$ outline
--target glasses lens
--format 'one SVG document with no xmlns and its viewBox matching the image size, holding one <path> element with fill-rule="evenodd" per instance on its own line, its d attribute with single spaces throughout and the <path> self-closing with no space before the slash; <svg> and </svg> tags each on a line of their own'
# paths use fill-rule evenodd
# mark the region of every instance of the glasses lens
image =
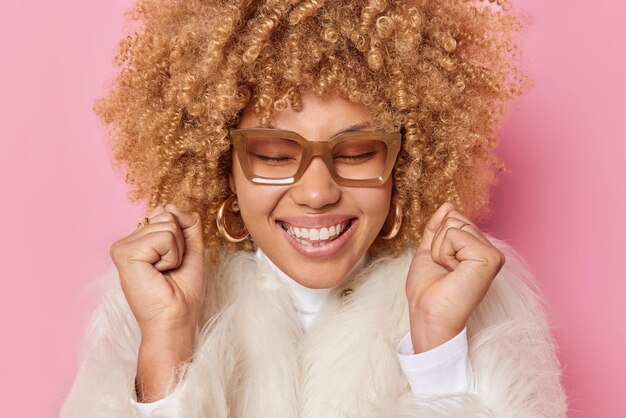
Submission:
<svg viewBox="0 0 626 418">
<path fill-rule="evenodd" d="M 302 158 L 303 151 L 301 145 L 297 142 L 293 140 L 284 138 L 265 136 L 261 134 L 254 134 L 247 137 L 246 146 L 246 153 L 248 165 L 253 174 L 258 177 L 273 179 L 289 178 L 295 174 Z"/>
<path fill-rule="evenodd" d="M 378 178 L 383 175 L 387 160 L 388 150 L 385 142 L 377 139 L 368 139 L 350 138 L 335 145 L 332 152 L 336 175 L 346 179 L 362 180 Z"/>
</svg>

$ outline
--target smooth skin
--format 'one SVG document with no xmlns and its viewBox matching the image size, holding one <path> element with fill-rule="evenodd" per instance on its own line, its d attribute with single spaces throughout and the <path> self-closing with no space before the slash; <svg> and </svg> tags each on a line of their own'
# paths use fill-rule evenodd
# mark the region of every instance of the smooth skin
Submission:
<svg viewBox="0 0 626 418">
<path fill-rule="evenodd" d="M 243 219 L 254 240 L 275 264 L 302 285 L 313 288 L 336 287 L 365 253 L 380 231 L 389 210 L 391 197 L 391 181 L 380 186 L 359 188 L 341 187 L 334 182 L 321 158 L 314 158 L 298 183 L 285 186 L 252 185 L 243 175 L 235 157 L 229 186 L 236 192 Z M 199 314 L 205 294 L 202 228 L 199 214 L 185 212 L 171 204 L 157 207 L 148 214 L 149 224 L 141 227 L 112 245 L 110 253 L 118 271 L 123 291 L 141 331 L 136 387 L 139 401 L 152 402 L 168 395 L 166 387 L 177 366 L 190 359 L 195 348 Z M 406 287 L 413 347 L 416 354 L 427 351 L 449 340 L 460 332 L 487 292 L 493 280 L 504 264 L 506 258 L 479 230 L 471 221 L 446 201 L 437 209 L 427 224 L 408 273 Z M 309 216 L 329 213 L 348 214 L 359 218 L 359 226 L 346 248 L 326 259 L 307 260 L 284 242 L 285 238 L 275 220 L 281 216 Z M 276 128 L 293 130 L 312 140 L 327 140 L 338 130 L 370 120 L 366 109 L 336 95 L 331 95 L 322 100 L 309 91 L 302 94 L 303 108 L 298 113 L 289 107 L 273 117 Z M 249 127 L 257 122 L 250 105 L 245 111 L 238 127 Z"/>
</svg>

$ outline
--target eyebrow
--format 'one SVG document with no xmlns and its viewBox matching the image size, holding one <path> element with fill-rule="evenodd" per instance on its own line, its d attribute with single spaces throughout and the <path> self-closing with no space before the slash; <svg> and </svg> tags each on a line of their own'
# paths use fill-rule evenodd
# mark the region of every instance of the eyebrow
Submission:
<svg viewBox="0 0 626 418">
<path fill-rule="evenodd" d="M 330 136 L 333 137 L 343 133 L 361 131 L 372 126 L 369 122 L 361 122 L 363 123 L 358 123 L 338 131 L 334 133 L 334 134 Z M 271 125 L 267 126 L 271 129 L 278 129 L 274 126 Z M 258 125 L 254 127 L 257 128 L 263 128 L 262 126 Z"/>
</svg>

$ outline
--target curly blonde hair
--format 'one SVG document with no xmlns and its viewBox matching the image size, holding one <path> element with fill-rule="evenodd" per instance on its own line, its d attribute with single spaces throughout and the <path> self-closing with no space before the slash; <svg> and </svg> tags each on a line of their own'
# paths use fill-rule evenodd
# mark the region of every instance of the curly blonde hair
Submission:
<svg viewBox="0 0 626 418">
<path fill-rule="evenodd" d="M 352 102 L 363 104 L 372 113 L 375 128 L 403 132 L 403 144 L 394 168 L 392 201 L 400 205 L 405 216 L 400 233 L 391 241 L 374 240 L 370 252 L 395 256 L 407 245 L 417 243 L 429 218 L 443 201 L 451 201 L 457 209 L 477 222 L 489 214 L 490 187 L 496 183 L 495 171 L 509 171 L 491 150 L 497 145 L 496 131 L 510 102 L 532 84 L 516 64 L 520 55 L 513 35 L 522 27 L 507 1 L 427 0 L 386 1 L 382 0 L 329 1 L 319 0 L 216 1 L 196 0 L 140 0 L 127 15 L 137 23 L 135 32 L 120 42 L 115 64 L 121 68 L 107 96 L 96 100 L 93 111 L 108 125 L 115 169 L 126 169 L 126 182 L 135 186 L 129 195 L 131 200 L 148 199 L 150 209 L 171 202 L 186 210 L 199 212 L 203 219 L 205 244 L 212 259 L 217 260 L 223 250 L 253 249 L 252 241 L 230 244 L 219 235 L 215 221 L 216 210 L 229 193 L 228 178 L 232 149 L 227 130 L 238 122 L 241 112 L 251 99 L 262 126 L 269 126 L 274 109 L 301 109 L 300 91 L 310 88 L 319 96 L 333 89 Z"/>
</svg>

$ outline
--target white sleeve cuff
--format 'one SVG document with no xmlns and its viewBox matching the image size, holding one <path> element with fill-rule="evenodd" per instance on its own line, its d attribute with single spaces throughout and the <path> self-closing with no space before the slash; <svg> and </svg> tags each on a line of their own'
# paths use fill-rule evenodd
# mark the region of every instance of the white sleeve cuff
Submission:
<svg viewBox="0 0 626 418">
<path fill-rule="evenodd" d="M 468 354 L 467 326 L 460 333 L 451 339 L 437 347 L 422 353 L 415 354 L 413 349 L 410 331 L 402 338 L 397 347 L 397 356 L 403 371 L 415 396 L 430 396 L 447 395 L 455 393 L 468 393 L 474 385 L 474 379 Z"/>
<path fill-rule="evenodd" d="M 141 414 L 145 417 L 150 417 L 151 413 L 160 406 L 174 399 L 176 394 L 177 393 L 173 392 L 161 399 L 151 402 L 145 403 L 137 401 L 137 397 L 135 385 L 135 377 L 132 381 L 131 391 L 130 402 L 135 408 L 139 410 Z"/>
<path fill-rule="evenodd" d="M 141 403 L 131 397 L 130 403 L 137 409 L 141 412 L 143 416 L 148 417 L 150 416 L 150 413 L 167 401 L 168 397 L 149 403 Z"/>
</svg>

